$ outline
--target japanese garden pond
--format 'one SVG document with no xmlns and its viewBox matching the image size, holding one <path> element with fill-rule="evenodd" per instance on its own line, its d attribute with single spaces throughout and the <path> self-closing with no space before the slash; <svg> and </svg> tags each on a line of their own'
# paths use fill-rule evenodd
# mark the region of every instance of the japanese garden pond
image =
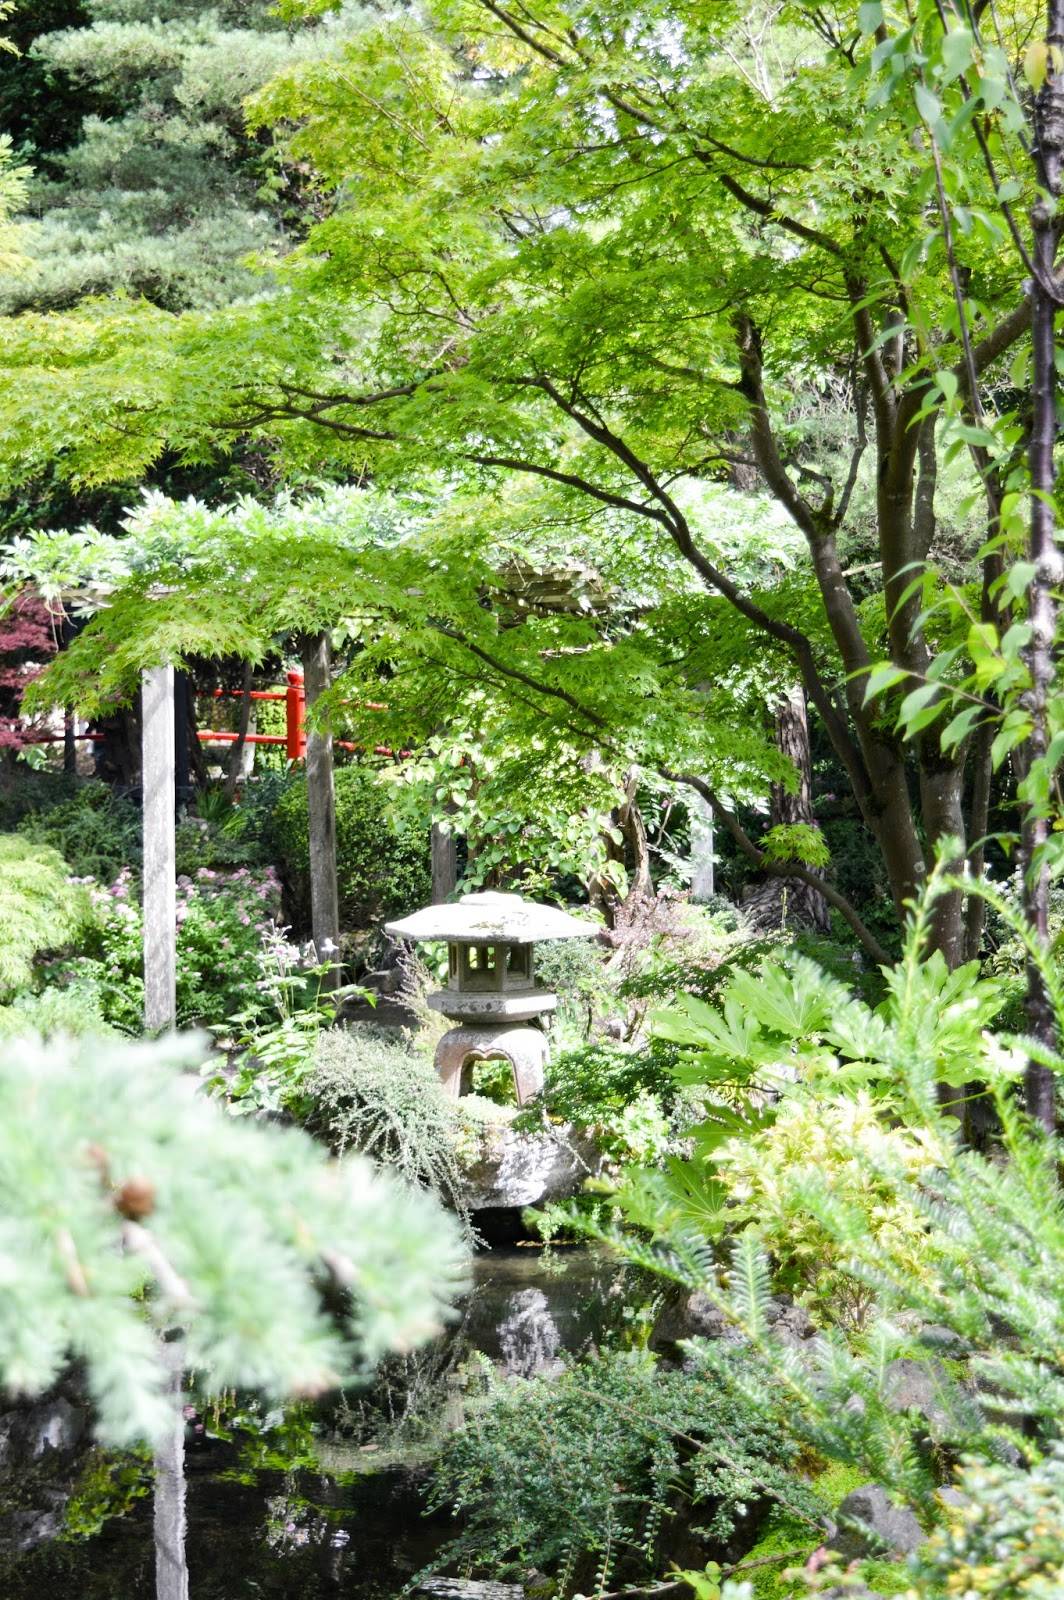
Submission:
<svg viewBox="0 0 1064 1600">
<path fill-rule="evenodd" d="M 622 1336 L 633 1300 L 623 1267 L 591 1250 L 502 1247 L 475 1257 L 472 1289 L 455 1323 L 435 1345 L 411 1357 L 386 1361 L 372 1386 L 283 1414 L 252 1407 L 208 1408 L 189 1418 L 186 1459 L 190 1591 L 195 1600 L 237 1600 L 253 1596 L 308 1600 L 340 1594 L 388 1600 L 435 1558 L 456 1529 L 447 1514 L 426 1515 L 422 1490 L 435 1445 L 483 1394 L 492 1370 L 517 1380 L 556 1370 L 560 1361 L 605 1337 Z M 12 1517 L 9 1486 L 19 1475 L 0 1417 L 0 1471 L 3 1475 L 0 1534 L 10 1553 L 0 1557 L 0 1592 L 5 1600 L 150 1600 L 156 1592 L 149 1463 L 82 1450 L 55 1472 L 39 1436 L 26 1442 L 26 1483 L 34 1485 Z M 14 1538 L 33 1547 L 10 1554 Z"/>
</svg>

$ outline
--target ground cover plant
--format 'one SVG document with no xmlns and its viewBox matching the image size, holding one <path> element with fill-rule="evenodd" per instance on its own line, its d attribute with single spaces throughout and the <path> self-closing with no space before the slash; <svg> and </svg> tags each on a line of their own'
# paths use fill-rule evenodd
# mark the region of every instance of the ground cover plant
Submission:
<svg viewBox="0 0 1064 1600">
<path fill-rule="evenodd" d="M 467 1524 L 446 1552 L 446 1557 L 513 1577 L 533 1566 L 557 1570 L 563 1593 L 603 1590 L 621 1580 L 632 1583 L 657 1570 L 665 1550 L 701 1540 L 718 1554 L 728 1550 L 738 1529 L 780 1498 L 816 1529 L 819 1503 L 789 1472 L 792 1448 L 768 1415 L 752 1410 L 740 1396 L 682 1373 L 659 1371 L 644 1352 L 616 1352 L 583 1363 L 557 1378 L 501 1388 L 478 1417 L 445 1446 L 435 1471 L 430 1504 L 451 1506 Z"/>
</svg>

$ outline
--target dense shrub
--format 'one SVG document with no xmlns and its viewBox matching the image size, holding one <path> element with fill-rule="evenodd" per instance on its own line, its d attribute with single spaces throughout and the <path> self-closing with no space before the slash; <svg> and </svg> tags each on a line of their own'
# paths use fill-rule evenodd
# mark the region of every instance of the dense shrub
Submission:
<svg viewBox="0 0 1064 1600">
<path fill-rule="evenodd" d="M 47 845 L 35 843 L 16 835 L 0 835 L 0 996 L 10 997 L 16 990 L 26 987 L 32 980 L 34 959 L 42 952 L 59 949 L 71 942 L 89 921 L 89 903 L 83 887 L 70 883 L 67 866 L 58 852 Z"/>
<path fill-rule="evenodd" d="M 939 1491 L 957 1459 L 971 1462 L 963 1486 L 974 1502 L 932 1548 L 937 1584 L 912 1591 L 927 1596 L 1017 1593 L 1017 1573 L 1031 1571 L 1031 1594 L 1058 1593 L 1061 1541 L 1054 1514 L 1064 1411 L 1064 1196 L 1060 1187 L 1061 1140 L 1031 1125 L 1016 1107 L 1030 1042 L 993 1031 L 1003 986 L 927 953 L 930 908 L 943 880 L 937 874 L 913 915 L 900 965 L 884 974 L 888 998 L 875 1012 L 801 960 L 736 981 L 718 1010 L 692 1002 L 670 1020 L 671 1036 L 692 1048 L 683 1076 L 697 1092 L 773 1091 L 774 1107 L 747 1099 L 745 1144 L 721 1145 L 719 1119 L 696 1130 L 696 1148 L 711 1158 L 730 1197 L 731 1252 L 721 1252 L 719 1218 L 707 1228 L 691 1208 L 660 1216 L 657 1245 L 629 1239 L 625 1251 L 638 1265 L 657 1266 L 709 1300 L 741 1333 L 767 1387 L 784 1381 L 794 1404 L 790 1424 L 811 1454 L 855 1469 L 910 1506 L 928 1529 L 944 1517 Z M 771 1291 L 803 1260 L 827 1326 L 799 1351 L 781 1335 L 772 1317 Z M 963 1143 L 954 1111 L 957 1096 L 971 1079 L 979 1083 L 996 1116 L 995 1148 L 988 1154 Z M 1064 1021 L 1064 993 L 1057 964 L 1034 947 L 1032 953 L 1058 1016 Z M 865 1297 L 859 1338 L 837 1313 L 844 1296 Z M 718 1352 L 710 1341 L 691 1352 L 698 1370 L 713 1374 Z M 1014 929 L 1020 916 L 999 898 L 997 912 Z"/>
<path fill-rule="evenodd" d="M 523 1574 L 531 1566 L 556 1573 L 562 1594 L 594 1582 L 603 1589 L 652 1575 L 689 1515 L 710 1556 L 726 1549 L 738 1526 L 781 1498 L 812 1517 L 818 1508 L 808 1491 L 789 1476 L 793 1454 L 780 1429 L 746 1402 L 738 1387 L 658 1367 L 642 1352 L 621 1352 L 575 1365 L 560 1377 L 499 1384 L 488 1401 L 445 1446 L 432 1476 L 431 1504 L 461 1514 L 465 1525 L 444 1556 L 498 1574 Z"/>
<path fill-rule="evenodd" d="M 252 841 L 244 838 L 235 830 L 200 817 L 189 816 L 182 819 L 175 828 L 175 861 L 177 874 L 192 876 L 202 868 L 223 869 L 259 864 L 263 858 L 264 851 Z"/>
<path fill-rule="evenodd" d="M 45 604 L 31 590 L 7 597 L 0 621 L 0 749 L 23 751 L 31 741 L 30 730 L 22 721 L 21 710 L 23 691 L 55 652 L 57 645 L 56 620 Z"/>
<path fill-rule="evenodd" d="M 335 773 L 338 882 L 341 925 L 346 929 L 368 926 L 417 908 L 429 898 L 431 883 L 428 832 L 400 830 L 386 815 L 385 795 L 375 781 L 372 770 L 357 764 L 339 768 Z M 273 858 L 282 865 L 290 919 L 297 928 L 310 926 L 309 841 L 306 784 L 303 778 L 283 790 L 268 825 Z"/>
<path fill-rule="evenodd" d="M 970 1463 L 960 1476 L 962 1504 L 947 1511 L 946 1525 L 936 1532 L 916 1567 L 920 1595 L 961 1597 L 965 1600 L 1022 1595 L 1025 1600 L 1057 1600 L 1064 1592 L 1064 1447 L 1058 1445 L 1028 1472 L 1009 1465 Z"/>
<path fill-rule="evenodd" d="M 92 985 L 75 983 L 63 988 L 48 986 L 39 991 L 23 991 L 15 995 L 10 1004 L 0 1006 L 0 1039 L 20 1038 L 31 1032 L 47 1038 L 56 1035 L 74 1038 L 90 1035 L 106 1035 L 115 1032 L 105 1018 L 100 994 Z"/>
<path fill-rule="evenodd" d="M 18 832 L 33 840 L 53 846 L 63 857 L 74 875 L 110 883 L 124 867 L 139 865 L 141 857 L 141 816 L 139 808 L 128 798 L 114 795 L 106 783 L 91 779 L 78 781 L 72 791 L 48 805 L 34 805 L 17 824 Z"/>
<path fill-rule="evenodd" d="M 85 781 L 48 768 L 32 768 L 20 762 L 11 770 L 0 770 L 0 831 L 12 831 L 32 812 L 46 810 L 72 797 Z"/>
<path fill-rule="evenodd" d="M 643 1147 L 650 1132 L 667 1130 L 666 1119 L 676 1100 L 677 1086 L 670 1069 L 674 1054 L 669 1047 L 655 1044 L 633 1051 L 605 1042 L 593 1042 L 560 1052 L 548 1062 L 540 1104 L 553 1119 L 579 1127 L 593 1136 L 607 1153 L 623 1159 L 638 1159 L 652 1152 Z M 538 1107 L 528 1115 L 538 1117 Z"/>
<path fill-rule="evenodd" d="M 732 1221 L 738 1227 L 747 1221 L 754 1225 L 773 1259 L 776 1286 L 800 1297 L 816 1311 L 819 1319 L 858 1329 L 875 1301 L 874 1290 L 850 1271 L 850 1255 L 806 1204 L 795 1178 L 801 1171 L 814 1171 L 830 1188 L 835 1203 L 862 1217 L 871 1237 L 915 1277 L 920 1272 L 927 1228 L 909 1198 L 933 1164 L 933 1155 L 918 1132 L 884 1124 L 881 1108 L 869 1093 L 859 1091 L 848 1097 L 789 1097 L 782 1102 L 775 1120 L 754 1139 L 740 1137 L 727 1141 L 715 1155 L 728 1194 Z M 891 1180 L 880 1178 L 878 1164 L 890 1163 Z"/>
<path fill-rule="evenodd" d="M 615 1000 L 616 985 L 611 983 L 602 949 L 591 940 L 574 939 L 545 941 L 538 945 L 535 954 L 535 971 L 538 984 L 558 995 L 560 1003 L 558 1013 L 559 1021 L 577 1036 L 589 1036 L 594 1020 L 608 1011 Z"/>
</svg>

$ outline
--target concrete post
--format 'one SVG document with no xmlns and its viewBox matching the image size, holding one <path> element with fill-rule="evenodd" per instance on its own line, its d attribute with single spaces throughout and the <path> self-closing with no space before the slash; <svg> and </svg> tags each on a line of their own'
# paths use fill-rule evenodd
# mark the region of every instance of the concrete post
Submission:
<svg viewBox="0 0 1064 1600">
<path fill-rule="evenodd" d="M 338 961 L 340 935 L 338 903 L 333 741 L 331 734 L 310 727 L 306 736 L 306 757 L 312 933 L 319 960 Z M 301 653 L 307 706 L 311 707 L 331 683 L 331 653 L 327 634 L 320 634 L 305 639 Z M 325 981 L 325 987 L 339 987 L 339 967 Z"/>
<path fill-rule="evenodd" d="M 170 1391 L 174 1407 L 173 1423 L 165 1439 L 157 1445 L 154 1454 L 154 1491 L 153 1524 L 156 1565 L 155 1600 L 189 1600 L 189 1576 L 186 1555 L 187 1518 L 186 1514 L 185 1423 L 181 1407 L 183 1382 L 182 1365 L 183 1346 L 180 1339 L 163 1345 L 163 1352 L 170 1374 Z"/>
<path fill-rule="evenodd" d="M 707 802 L 699 794 L 691 793 L 688 802 L 690 838 L 690 856 L 692 868 L 691 887 L 691 900 L 696 903 L 705 903 L 713 897 L 715 892 L 715 862 L 713 813 Z"/>
<path fill-rule="evenodd" d="M 142 681 L 143 876 L 144 884 L 143 912 L 144 1010 L 145 1028 L 150 1034 L 174 1028 L 176 1024 L 176 879 L 175 856 L 175 739 L 174 674 L 171 666 L 145 671 Z"/>
</svg>

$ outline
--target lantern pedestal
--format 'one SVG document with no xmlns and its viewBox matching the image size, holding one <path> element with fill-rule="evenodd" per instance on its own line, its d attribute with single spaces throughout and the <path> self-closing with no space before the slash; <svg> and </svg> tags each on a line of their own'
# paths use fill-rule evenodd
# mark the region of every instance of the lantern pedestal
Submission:
<svg viewBox="0 0 1064 1600">
<path fill-rule="evenodd" d="M 518 1104 L 523 1106 L 542 1090 L 549 1043 L 544 1033 L 534 1027 L 509 1025 L 501 1021 L 494 1024 L 463 1022 L 451 1029 L 440 1040 L 435 1051 L 435 1067 L 445 1091 L 454 1098 L 470 1092 L 473 1066 L 478 1061 L 504 1059 L 512 1066 Z"/>
</svg>

